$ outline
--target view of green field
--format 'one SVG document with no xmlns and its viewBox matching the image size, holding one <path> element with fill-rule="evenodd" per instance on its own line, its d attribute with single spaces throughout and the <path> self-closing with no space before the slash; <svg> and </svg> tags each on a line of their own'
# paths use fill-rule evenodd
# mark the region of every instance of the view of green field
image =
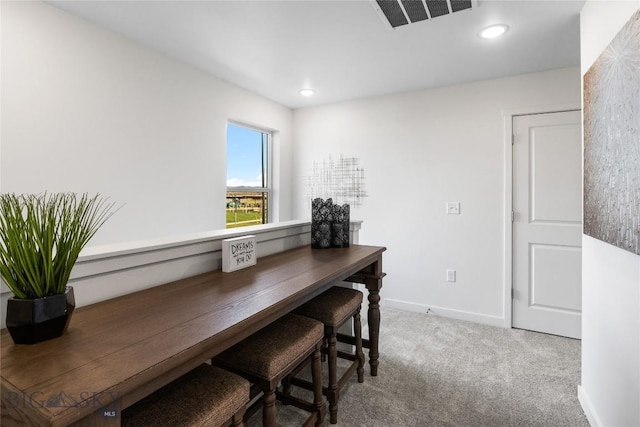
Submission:
<svg viewBox="0 0 640 427">
<path fill-rule="evenodd" d="M 262 206 L 268 206 L 268 198 L 267 193 L 261 192 L 238 192 L 228 191 L 226 201 L 226 228 L 230 228 L 255 225 L 264 224 L 263 215 L 267 216 L 267 209 Z"/>
<path fill-rule="evenodd" d="M 260 211 L 247 210 L 239 209 L 235 210 L 232 208 L 226 210 L 226 227 L 231 228 L 244 226 L 251 225 L 255 225 L 262 224 L 262 219 Z"/>
</svg>

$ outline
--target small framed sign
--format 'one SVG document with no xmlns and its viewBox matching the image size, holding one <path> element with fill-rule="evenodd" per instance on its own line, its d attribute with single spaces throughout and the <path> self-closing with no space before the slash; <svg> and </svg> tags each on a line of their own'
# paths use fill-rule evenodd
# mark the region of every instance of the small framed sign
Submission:
<svg viewBox="0 0 640 427">
<path fill-rule="evenodd" d="M 232 272 L 250 266 L 256 265 L 257 261 L 256 250 L 256 239 L 254 235 L 251 235 L 222 240 L 222 272 Z"/>
</svg>

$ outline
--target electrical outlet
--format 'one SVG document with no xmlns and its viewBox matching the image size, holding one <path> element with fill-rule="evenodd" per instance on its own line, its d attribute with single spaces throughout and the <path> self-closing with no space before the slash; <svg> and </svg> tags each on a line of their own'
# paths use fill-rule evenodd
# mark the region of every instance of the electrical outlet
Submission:
<svg viewBox="0 0 640 427">
<path fill-rule="evenodd" d="M 447 282 L 456 282 L 456 270 L 455 270 L 450 269 L 446 270 L 446 278 Z"/>
<path fill-rule="evenodd" d="M 449 215 L 459 215 L 460 213 L 460 202 L 447 202 L 446 205 L 446 213 Z"/>
</svg>

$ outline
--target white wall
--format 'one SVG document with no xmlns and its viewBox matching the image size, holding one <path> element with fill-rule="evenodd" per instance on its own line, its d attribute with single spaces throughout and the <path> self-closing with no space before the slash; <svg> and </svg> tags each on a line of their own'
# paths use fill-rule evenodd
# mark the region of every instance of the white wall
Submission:
<svg viewBox="0 0 640 427">
<path fill-rule="evenodd" d="M 224 228 L 224 213 L 226 174 L 226 122 L 230 119 L 276 130 L 276 203 L 272 204 L 275 221 L 291 219 L 290 185 L 292 114 L 291 110 L 146 48 L 42 2 L 13 2 L 1 1 L 1 82 L 2 122 L 0 154 L 0 192 L 34 192 L 53 191 L 98 192 L 125 206 L 98 232 L 89 246 L 146 239 Z"/>
<path fill-rule="evenodd" d="M 430 308 L 436 313 L 501 326 L 505 323 L 504 236 L 505 188 L 505 169 L 504 112 L 533 107 L 580 105 L 580 76 L 577 67 L 441 88 L 352 101 L 332 105 L 294 110 L 294 217 L 308 218 L 310 214 L 309 202 L 305 196 L 304 177 L 310 175 L 312 163 L 330 157 L 337 158 L 341 155 L 358 157 L 365 172 L 366 198 L 361 208 L 354 208 L 351 216 L 365 221 L 359 238 L 362 243 L 388 246 L 384 261 L 385 283 L 381 295 L 385 304 L 406 309 L 424 311 Z M 446 201 L 461 201 L 461 216 L 445 216 Z M 457 269 L 457 284 L 446 283 L 445 269 Z"/>
<path fill-rule="evenodd" d="M 583 254 L 582 381 L 579 391 L 580 400 L 592 426 L 640 426 L 640 257 L 611 245 L 585 235 L 583 239 Z M 581 66 L 583 76 L 640 5 L 638 1 L 605 2 L 587 1 L 581 13 Z"/>
</svg>

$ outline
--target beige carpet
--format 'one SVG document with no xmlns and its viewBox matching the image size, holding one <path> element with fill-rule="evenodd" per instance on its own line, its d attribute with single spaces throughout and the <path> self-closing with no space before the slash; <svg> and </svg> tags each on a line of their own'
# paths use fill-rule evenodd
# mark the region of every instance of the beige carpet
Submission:
<svg viewBox="0 0 640 427">
<path fill-rule="evenodd" d="M 355 377 L 346 385 L 341 396 L 337 426 L 391 427 L 396 426 L 518 426 L 585 426 L 589 425 L 577 399 L 577 389 L 580 379 L 580 341 L 527 331 L 492 327 L 425 314 L 382 309 L 379 376 L 371 377 L 367 366 L 364 384 L 358 384 Z M 299 426 L 305 417 L 304 412 L 278 404 L 278 426 Z M 248 427 L 261 426 L 261 412 L 257 412 L 249 421 Z"/>
</svg>

